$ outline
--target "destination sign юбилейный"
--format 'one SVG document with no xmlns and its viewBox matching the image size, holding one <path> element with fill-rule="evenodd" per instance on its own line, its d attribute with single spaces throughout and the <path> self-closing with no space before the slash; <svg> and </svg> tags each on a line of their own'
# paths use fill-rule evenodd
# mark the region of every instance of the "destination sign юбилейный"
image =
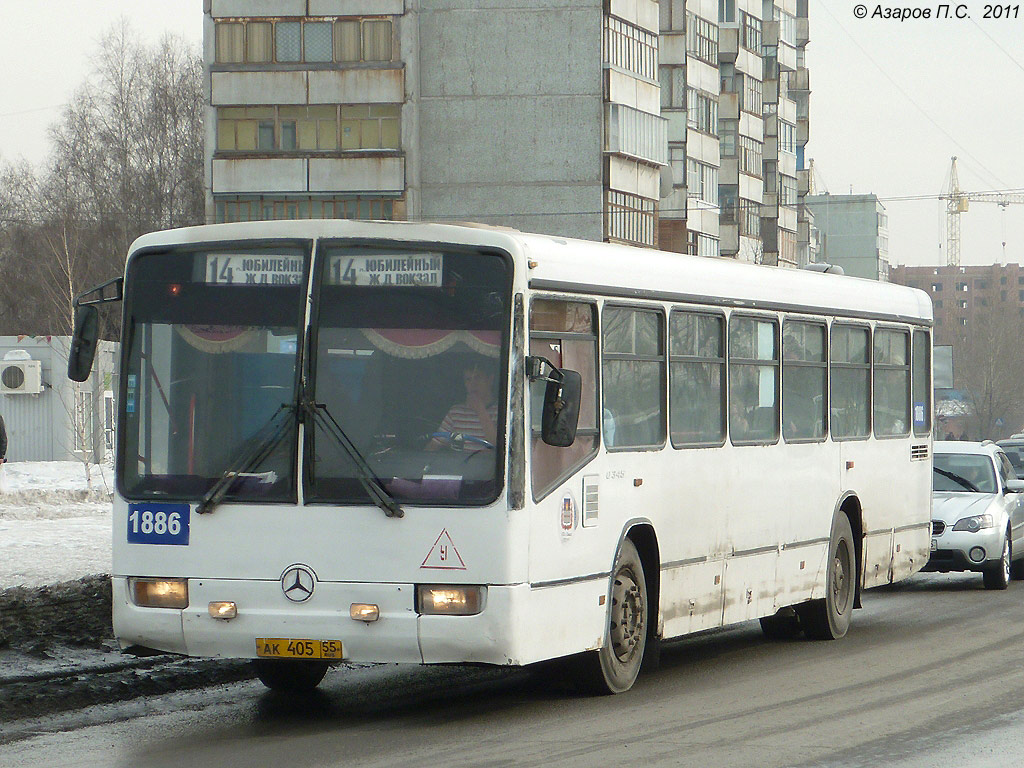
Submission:
<svg viewBox="0 0 1024 768">
<path fill-rule="evenodd" d="M 221 254 L 211 253 L 206 255 L 205 282 L 209 284 L 250 285 L 273 285 L 288 286 L 302 284 L 304 261 L 301 257 L 278 255 L 263 255 Z"/>
<path fill-rule="evenodd" d="M 355 255 L 332 255 L 327 265 L 327 283 L 334 285 L 381 286 L 412 286 L 441 287 L 443 274 L 443 253 L 415 253 L 378 254 L 373 256 Z"/>
</svg>

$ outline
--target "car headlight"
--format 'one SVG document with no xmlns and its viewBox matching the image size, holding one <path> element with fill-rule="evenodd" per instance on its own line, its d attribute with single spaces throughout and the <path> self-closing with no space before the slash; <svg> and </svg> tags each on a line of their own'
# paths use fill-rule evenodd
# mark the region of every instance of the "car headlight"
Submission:
<svg viewBox="0 0 1024 768">
<path fill-rule="evenodd" d="M 994 517 L 990 514 L 984 514 L 963 518 L 957 521 L 953 528 L 954 531 L 960 531 L 977 532 L 983 529 L 994 527 Z"/>
</svg>

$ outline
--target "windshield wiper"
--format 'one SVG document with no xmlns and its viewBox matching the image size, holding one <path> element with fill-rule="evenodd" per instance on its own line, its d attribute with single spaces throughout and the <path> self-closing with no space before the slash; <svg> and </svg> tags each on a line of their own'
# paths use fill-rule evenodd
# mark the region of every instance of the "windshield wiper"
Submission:
<svg viewBox="0 0 1024 768">
<path fill-rule="evenodd" d="M 243 444 L 235 459 L 203 497 L 196 510 L 198 514 L 210 513 L 222 501 L 236 480 L 245 477 L 253 477 L 251 471 L 258 466 L 272 453 L 294 424 L 295 405 L 283 404 L 258 431 Z M 276 473 L 271 472 L 260 475 L 261 479 L 267 478 L 273 483 L 276 479 Z M 280 419 L 282 414 L 291 414 L 293 418 Z"/>
<path fill-rule="evenodd" d="M 344 430 L 330 412 L 325 404 L 310 401 L 305 404 L 306 412 L 310 414 L 314 423 L 319 423 L 323 428 L 342 448 L 356 469 L 357 479 L 372 501 L 389 517 L 404 518 L 404 510 L 388 492 Z"/>
<path fill-rule="evenodd" d="M 980 489 L 970 481 L 955 473 L 935 467 L 933 467 L 934 471 L 952 480 L 970 491 L 980 492 Z"/>
</svg>

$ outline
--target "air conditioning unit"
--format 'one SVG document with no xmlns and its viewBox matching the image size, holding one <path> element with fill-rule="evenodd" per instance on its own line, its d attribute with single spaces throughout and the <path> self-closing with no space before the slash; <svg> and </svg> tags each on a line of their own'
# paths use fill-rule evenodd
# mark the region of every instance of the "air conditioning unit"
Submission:
<svg viewBox="0 0 1024 768">
<path fill-rule="evenodd" d="M 0 393 L 7 394 L 40 394 L 43 390 L 41 372 L 41 362 L 37 360 L 2 360 L 0 364 Z"/>
</svg>

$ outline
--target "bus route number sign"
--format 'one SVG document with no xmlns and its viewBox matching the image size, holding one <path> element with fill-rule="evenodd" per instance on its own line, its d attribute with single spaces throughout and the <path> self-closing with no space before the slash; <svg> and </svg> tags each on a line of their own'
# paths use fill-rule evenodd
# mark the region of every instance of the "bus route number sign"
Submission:
<svg viewBox="0 0 1024 768">
<path fill-rule="evenodd" d="M 356 255 L 336 255 L 331 257 L 327 265 L 328 271 L 328 284 L 340 285 L 394 287 L 442 287 L 444 255 L 440 253 L 422 252 L 416 253 L 377 254 L 372 256 Z"/>
<path fill-rule="evenodd" d="M 145 544 L 188 545 L 189 539 L 190 508 L 187 504 L 151 503 L 129 504 L 127 524 L 127 542 L 132 543 Z"/>
</svg>

